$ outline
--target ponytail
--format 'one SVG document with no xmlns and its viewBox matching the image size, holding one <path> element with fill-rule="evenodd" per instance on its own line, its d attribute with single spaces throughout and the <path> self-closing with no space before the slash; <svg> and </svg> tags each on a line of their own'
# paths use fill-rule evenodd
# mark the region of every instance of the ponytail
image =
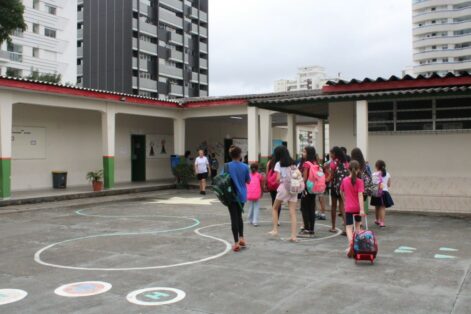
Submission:
<svg viewBox="0 0 471 314">
<path fill-rule="evenodd" d="M 385 177 L 387 175 L 386 166 L 385 162 L 382 160 L 378 160 L 375 165 L 376 169 L 379 171 L 381 171 L 382 176 Z"/>
<path fill-rule="evenodd" d="M 357 175 L 356 171 L 352 171 L 351 176 L 351 181 L 352 185 L 355 185 L 356 181 Z"/>
<path fill-rule="evenodd" d="M 387 174 L 387 172 L 385 166 L 381 168 L 382 175 L 384 178 Z"/>
<path fill-rule="evenodd" d="M 349 165 L 349 169 L 351 174 L 351 184 L 354 186 L 356 182 L 357 177 L 357 173 L 360 169 L 360 165 L 358 161 L 354 160 L 352 160 Z"/>
</svg>

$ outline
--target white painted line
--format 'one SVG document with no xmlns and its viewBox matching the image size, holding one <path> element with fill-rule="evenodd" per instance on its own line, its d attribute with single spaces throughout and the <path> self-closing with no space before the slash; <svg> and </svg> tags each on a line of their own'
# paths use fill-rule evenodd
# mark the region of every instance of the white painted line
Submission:
<svg viewBox="0 0 471 314">
<path fill-rule="evenodd" d="M 55 294 L 66 297 L 85 297 L 92 296 L 104 293 L 108 291 L 112 288 L 112 285 L 108 283 L 99 281 L 86 281 L 84 282 L 78 282 L 66 284 L 59 287 L 55 290 Z"/>
<path fill-rule="evenodd" d="M 186 266 L 209 261 L 220 257 L 228 253 L 231 249 L 231 244 L 223 239 L 203 234 L 199 231 L 209 228 L 229 224 L 225 223 L 223 224 L 218 224 L 206 226 L 195 230 L 194 231 L 197 235 L 215 240 L 225 244 L 225 249 L 220 253 L 204 258 L 192 261 L 173 264 L 143 267 L 112 268 L 84 267 L 80 267 L 56 264 L 46 262 L 41 259 L 41 254 L 55 246 L 66 243 L 85 239 L 103 237 L 134 235 L 141 235 L 152 234 L 156 232 L 134 233 L 110 234 L 103 234 L 66 240 L 64 241 L 54 243 L 43 248 L 36 252 L 34 256 L 34 261 L 42 265 L 52 267 L 64 269 L 79 270 L 104 271 L 121 271 L 140 270 L 159 269 L 163 269 L 175 267 Z"/>
<path fill-rule="evenodd" d="M 458 250 L 458 249 L 443 247 L 442 247 L 438 250 L 442 251 L 451 252 L 457 252 Z"/>
<path fill-rule="evenodd" d="M 397 249 L 393 252 L 395 253 L 402 254 L 402 253 L 407 254 L 411 254 L 415 252 L 411 250 Z"/>
<path fill-rule="evenodd" d="M 401 246 L 397 249 L 402 250 L 415 251 L 416 249 L 416 248 L 405 246 Z"/>
<path fill-rule="evenodd" d="M 183 291 L 178 289 L 165 287 L 155 287 L 153 288 L 149 288 L 137 290 L 132 292 L 128 294 L 126 298 L 128 302 L 139 305 L 146 306 L 157 306 L 171 304 L 178 302 L 182 300 L 186 297 L 186 293 Z M 138 296 L 147 292 L 151 292 L 149 299 L 159 299 L 162 297 L 168 296 L 168 294 L 162 293 L 166 291 L 176 293 L 176 295 L 173 299 L 161 301 L 144 301 L 137 299 Z"/>
<path fill-rule="evenodd" d="M 26 291 L 18 289 L 0 289 L 0 305 L 3 305 L 13 303 L 21 300 L 25 298 L 28 294 Z"/>
<path fill-rule="evenodd" d="M 455 256 L 447 255 L 435 254 L 434 257 L 436 259 L 456 259 L 456 257 Z"/>
</svg>

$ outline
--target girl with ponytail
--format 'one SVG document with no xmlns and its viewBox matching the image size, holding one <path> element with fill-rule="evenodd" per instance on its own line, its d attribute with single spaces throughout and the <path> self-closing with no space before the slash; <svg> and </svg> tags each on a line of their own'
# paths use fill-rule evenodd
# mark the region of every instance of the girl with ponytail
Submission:
<svg viewBox="0 0 471 314">
<path fill-rule="evenodd" d="M 364 181 L 358 176 L 361 170 L 358 161 L 352 160 L 349 165 L 350 176 L 344 178 L 340 187 L 341 195 L 344 201 L 345 209 L 346 231 L 349 245 L 346 251 L 348 257 L 352 257 L 353 252 L 352 251 L 353 246 L 350 244 L 353 240 L 353 224 L 355 219 L 355 229 L 360 230 L 361 216 L 353 216 L 359 214 L 364 216 L 364 202 L 363 198 L 364 188 Z"/>
<path fill-rule="evenodd" d="M 385 227 L 385 209 L 393 206 L 394 204 L 393 200 L 389 192 L 389 189 L 391 185 L 391 176 L 387 171 L 385 162 L 382 160 L 378 160 L 375 165 L 376 171 L 373 175 L 381 176 L 382 179 L 380 188 L 382 192 L 380 197 L 372 196 L 370 205 L 375 206 L 376 212 L 376 218 L 375 223 L 381 227 Z"/>
</svg>

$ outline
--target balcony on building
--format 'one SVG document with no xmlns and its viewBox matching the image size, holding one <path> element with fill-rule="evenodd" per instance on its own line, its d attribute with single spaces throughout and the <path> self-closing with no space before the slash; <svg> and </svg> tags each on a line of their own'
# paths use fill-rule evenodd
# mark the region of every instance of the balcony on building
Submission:
<svg viewBox="0 0 471 314">
<path fill-rule="evenodd" d="M 145 78 L 139 78 L 139 86 L 138 83 L 138 78 L 134 76 L 133 76 L 132 80 L 133 88 L 143 89 L 154 92 L 157 92 L 157 81 Z"/>
<path fill-rule="evenodd" d="M 83 39 L 83 29 L 77 29 L 77 39 L 79 40 Z"/>
<path fill-rule="evenodd" d="M 170 92 L 169 94 L 177 96 L 179 96 L 183 97 L 183 86 L 176 84 L 170 84 Z"/>
<path fill-rule="evenodd" d="M 179 51 L 172 49 L 170 50 L 169 59 L 171 60 L 179 62 L 183 62 L 183 53 Z"/>
<path fill-rule="evenodd" d="M 200 26 L 200 36 L 207 38 L 208 34 L 208 31 L 206 27 Z"/>
<path fill-rule="evenodd" d="M 80 11 L 78 11 L 77 16 L 77 20 L 78 22 L 82 22 L 83 20 L 83 9 Z"/>
<path fill-rule="evenodd" d="M 191 79 L 191 81 L 197 83 L 199 82 L 198 77 L 198 73 L 196 72 L 192 72 Z"/>
<path fill-rule="evenodd" d="M 149 67 L 149 65 L 148 67 L 150 61 L 144 60 L 139 60 L 139 70 L 147 72 Z M 138 59 L 137 57 L 133 57 L 132 60 L 132 65 L 133 69 L 138 69 Z"/>
<path fill-rule="evenodd" d="M 183 19 L 179 17 L 173 12 L 170 11 L 163 8 L 160 8 L 159 13 L 159 18 L 160 22 L 166 23 L 179 28 L 183 28 Z"/>
<path fill-rule="evenodd" d="M 175 67 L 163 64 L 160 64 L 159 67 L 159 75 L 181 79 L 183 78 L 183 70 Z"/>
<path fill-rule="evenodd" d="M 77 76 L 83 76 L 83 66 L 81 65 L 77 65 Z"/>
<path fill-rule="evenodd" d="M 78 47 L 77 50 L 77 57 L 79 58 L 83 58 L 83 47 Z"/>
<path fill-rule="evenodd" d="M 140 51 L 142 51 L 152 55 L 157 56 L 157 45 L 151 42 L 140 40 L 139 41 L 139 49 L 138 46 L 137 38 L 133 38 L 133 49 L 137 49 Z"/>
<path fill-rule="evenodd" d="M 161 0 L 159 1 L 160 5 L 165 5 L 163 6 L 169 7 L 179 12 L 183 12 L 182 2 L 177 0 Z"/>
<path fill-rule="evenodd" d="M 10 60 L 9 55 L 9 53 L 5 51 L 0 50 L 0 63 L 6 63 Z"/>
<path fill-rule="evenodd" d="M 204 84 L 207 85 L 208 83 L 208 76 L 204 74 L 200 74 L 200 84 Z"/>
<path fill-rule="evenodd" d="M 200 63 L 199 63 L 201 68 L 203 68 L 207 69 L 208 67 L 208 60 L 206 59 L 200 58 Z"/>
<path fill-rule="evenodd" d="M 200 42 L 200 50 L 206 53 L 208 52 L 208 45 L 205 43 Z"/>
<path fill-rule="evenodd" d="M 152 24 L 147 23 L 145 18 L 140 18 L 139 21 L 139 31 L 143 33 L 147 34 L 153 37 L 157 37 L 157 26 Z M 137 30 L 138 28 L 138 21 L 137 19 L 133 19 L 133 29 Z"/>
<path fill-rule="evenodd" d="M 183 43 L 183 36 L 175 32 L 170 32 L 170 37 L 169 42 L 180 45 L 184 44 Z"/>
<path fill-rule="evenodd" d="M 149 15 L 151 7 L 148 6 L 145 2 L 137 0 L 133 0 L 133 11 L 137 12 L 138 8 L 138 1 L 139 3 L 139 13 L 140 13 L 147 16 Z"/>
</svg>

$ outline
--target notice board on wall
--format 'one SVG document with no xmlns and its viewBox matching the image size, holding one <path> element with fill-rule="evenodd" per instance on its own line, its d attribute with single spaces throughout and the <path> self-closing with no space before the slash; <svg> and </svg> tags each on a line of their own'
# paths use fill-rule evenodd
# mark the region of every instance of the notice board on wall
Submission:
<svg viewBox="0 0 471 314">
<path fill-rule="evenodd" d="M 146 134 L 146 158 L 150 159 L 165 158 L 169 158 L 174 152 L 174 139 L 173 135 Z"/>
<path fill-rule="evenodd" d="M 12 158 L 17 160 L 26 159 L 46 159 L 46 128 L 38 127 L 33 127 L 13 126 L 12 131 Z"/>
</svg>

